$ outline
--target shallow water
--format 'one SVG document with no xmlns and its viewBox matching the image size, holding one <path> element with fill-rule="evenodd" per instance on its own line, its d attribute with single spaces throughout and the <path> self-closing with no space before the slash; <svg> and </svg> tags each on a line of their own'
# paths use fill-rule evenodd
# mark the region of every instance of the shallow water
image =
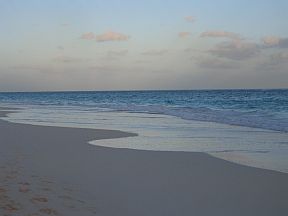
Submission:
<svg viewBox="0 0 288 216">
<path fill-rule="evenodd" d="M 116 148 L 127 148 L 160 151 L 181 151 L 206 152 L 214 156 L 238 163 L 252 166 L 280 171 L 288 173 L 288 133 L 264 129 L 230 125 L 210 122 L 187 120 L 172 116 L 160 114 L 142 113 L 114 111 L 109 109 L 100 108 L 96 109 L 80 109 L 73 106 L 56 106 L 22 105 L 23 110 L 21 112 L 11 113 L 4 119 L 12 122 L 33 124 L 38 125 L 46 125 L 85 128 L 112 129 L 138 133 L 137 137 L 91 141 L 90 144 Z"/>
</svg>

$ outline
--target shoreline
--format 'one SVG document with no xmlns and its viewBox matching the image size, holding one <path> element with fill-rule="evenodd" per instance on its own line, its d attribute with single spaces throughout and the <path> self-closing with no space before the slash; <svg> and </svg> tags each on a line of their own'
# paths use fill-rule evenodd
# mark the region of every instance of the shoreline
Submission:
<svg viewBox="0 0 288 216">
<path fill-rule="evenodd" d="M 12 123 L 0 120 L 1 153 L 0 198 L 0 213 L 13 213 L 21 215 L 45 214 L 56 215 L 162 215 L 228 215 L 288 215 L 288 174 L 240 165 L 213 157 L 205 153 L 189 152 L 158 152 L 127 149 L 116 149 L 91 145 L 87 142 L 93 140 L 125 137 L 132 134 L 120 131 L 40 126 Z M 0 110 L 0 114 L 10 113 Z"/>
</svg>

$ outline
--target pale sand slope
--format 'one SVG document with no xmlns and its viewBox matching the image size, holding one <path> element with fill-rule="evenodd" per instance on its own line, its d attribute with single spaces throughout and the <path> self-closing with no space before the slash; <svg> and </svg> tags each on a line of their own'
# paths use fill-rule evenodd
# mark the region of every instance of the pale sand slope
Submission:
<svg viewBox="0 0 288 216">
<path fill-rule="evenodd" d="M 116 131 L 80 129 L 37 126 L 10 123 L 0 120 L 0 215 L 27 216 L 47 215 L 84 216 L 88 215 L 119 216 L 193 216 L 211 215 L 222 216 L 260 216 L 271 215 L 275 216 L 288 215 L 288 174 L 248 167 L 231 163 L 202 153 L 180 152 L 159 152 L 108 148 L 89 145 L 87 141 L 106 138 L 125 137 L 133 134 Z"/>
</svg>

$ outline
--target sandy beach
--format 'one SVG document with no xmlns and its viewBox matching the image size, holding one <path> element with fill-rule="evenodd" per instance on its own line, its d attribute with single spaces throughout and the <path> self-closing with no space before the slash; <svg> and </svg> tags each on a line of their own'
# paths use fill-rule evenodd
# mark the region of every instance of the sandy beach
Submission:
<svg viewBox="0 0 288 216">
<path fill-rule="evenodd" d="M 117 149 L 93 146 L 86 142 L 97 139 L 123 138 L 129 136 L 136 136 L 134 134 L 118 131 L 37 126 L 11 123 L 0 120 L 0 215 L 31 216 L 45 215 L 84 216 L 94 215 L 113 216 L 139 216 L 212 215 L 243 216 L 288 215 L 288 174 L 244 166 L 218 159 L 203 153 L 181 152 L 164 152 Z M 7 112 L 1 111 L 0 116 L 4 116 Z"/>
</svg>

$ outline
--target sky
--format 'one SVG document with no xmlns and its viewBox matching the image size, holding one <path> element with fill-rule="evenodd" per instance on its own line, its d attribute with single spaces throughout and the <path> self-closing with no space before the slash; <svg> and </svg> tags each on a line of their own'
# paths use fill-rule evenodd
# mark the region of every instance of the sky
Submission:
<svg viewBox="0 0 288 216">
<path fill-rule="evenodd" d="M 288 1 L 283 0 L 168 0 L 26 0 L 0 0 L 0 91 L 58 91 L 81 90 L 123 90 L 176 89 L 214 89 L 247 88 L 288 88 Z"/>
</svg>

